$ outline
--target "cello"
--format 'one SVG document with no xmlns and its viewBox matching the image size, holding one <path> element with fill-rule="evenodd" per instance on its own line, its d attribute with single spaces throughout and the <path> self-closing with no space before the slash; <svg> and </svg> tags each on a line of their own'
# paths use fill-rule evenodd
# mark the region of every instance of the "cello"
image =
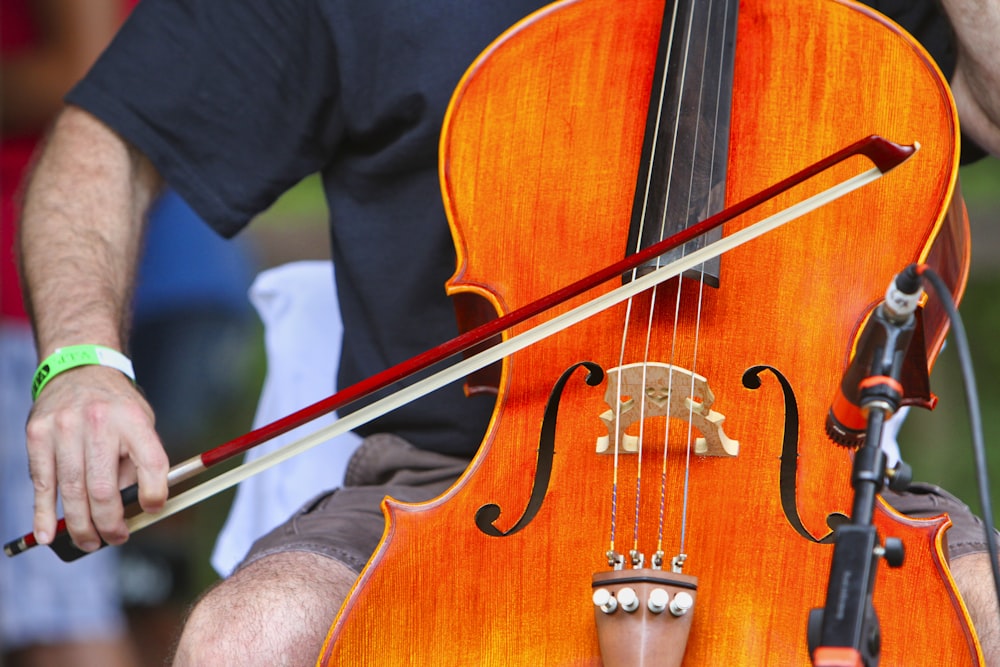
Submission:
<svg viewBox="0 0 1000 667">
<path fill-rule="evenodd" d="M 745 0 L 741 2 L 562 0 L 524 19 L 490 46 L 460 81 L 444 123 L 440 156 L 442 191 L 459 258 L 449 293 L 484 300 L 500 315 L 536 300 L 731 202 L 739 201 L 862 136 L 874 133 L 922 146 L 914 157 L 885 178 L 790 225 L 726 253 L 717 261 L 506 358 L 498 383 L 497 407 L 481 448 L 460 481 L 438 499 L 414 507 L 387 499 L 385 536 L 332 625 L 319 662 L 325 665 L 809 665 L 805 617 L 823 602 L 831 557 L 831 527 L 850 507 L 851 452 L 829 441 L 823 426 L 854 338 L 892 276 L 912 261 L 933 264 L 960 295 L 968 269 L 968 226 L 957 188 L 958 121 L 946 84 L 927 54 L 898 27 L 850 0 Z M 982 652 L 946 564 L 946 519 L 906 519 L 880 500 L 874 519 L 880 534 L 897 537 L 908 547 L 904 567 L 879 570 L 874 597 L 882 635 L 882 665 L 979 665 Z M 670 580 L 687 643 L 667 659 L 651 648 L 624 659 L 598 635 L 609 580 L 625 579 L 643 588 L 657 571 Z M 929 301 L 922 315 L 925 359 L 931 365 L 947 332 L 943 313 Z M 801 186 L 810 193 L 857 169 L 849 162 Z M 791 193 L 764 204 L 762 215 L 789 206 Z M 641 630 L 620 644 L 646 642 Z"/>
</svg>

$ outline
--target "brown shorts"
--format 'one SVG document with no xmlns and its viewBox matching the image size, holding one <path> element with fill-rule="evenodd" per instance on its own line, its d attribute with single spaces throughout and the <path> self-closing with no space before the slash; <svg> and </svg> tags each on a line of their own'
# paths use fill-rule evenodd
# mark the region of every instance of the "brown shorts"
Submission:
<svg viewBox="0 0 1000 667">
<path fill-rule="evenodd" d="M 365 439 L 349 461 L 342 487 L 322 494 L 308 502 L 289 519 L 255 542 L 240 567 L 271 554 L 287 551 L 308 551 L 334 558 L 360 573 L 383 535 L 384 517 L 380 505 L 385 496 L 404 502 L 418 502 L 431 499 L 446 491 L 465 469 L 470 460 L 418 449 L 399 437 L 389 434 L 377 434 Z"/>
<path fill-rule="evenodd" d="M 270 554 L 287 551 L 309 551 L 333 558 L 360 572 L 381 539 L 384 525 L 380 504 L 386 495 L 405 502 L 417 502 L 431 499 L 445 491 L 466 468 L 468 460 L 418 449 L 395 435 L 381 434 L 366 438 L 349 462 L 342 488 L 320 495 L 306 504 L 286 522 L 255 542 L 241 566 Z M 953 558 L 986 550 L 983 523 L 964 503 L 946 491 L 930 484 L 914 483 L 907 493 L 884 492 L 884 497 L 899 513 L 918 518 L 935 516 L 948 512 L 953 523 L 948 533 L 949 554 Z"/>
<path fill-rule="evenodd" d="M 955 496 L 935 485 L 921 482 L 913 482 L 905 493 L 897 493 L 887 489 L 882 494 L 887 503 L 902 514 L 915 518 L 930 518 L 947 512 L 953 524 L 946 532 L 949 557 L 952 559 L 975 553 L 983 553 L 987 551 L 984 524 L 981 518 L 972 513 L 969 507 Z M 1000 540 L 1000 533 L 994 529 L 994 533 Z"/>
</svg>

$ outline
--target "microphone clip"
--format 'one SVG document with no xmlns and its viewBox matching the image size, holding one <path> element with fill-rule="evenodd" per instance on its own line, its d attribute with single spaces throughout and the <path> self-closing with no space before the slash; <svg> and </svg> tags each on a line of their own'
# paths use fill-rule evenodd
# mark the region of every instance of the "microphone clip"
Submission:
<svg viewBox="0 0 1000 667">
<path fill-rule="evenodd" d="M 874 308 L 857 340 L 854 353 L 829 410 L 825 425 L 827 434 L 835 443 L 852 448 L 860 447 L 865 442 L 869 411 L 876 407 L 889 417 L 903 405 L 918 405 L 929 408 L 936 402 L 930 395 L 926 348 L 924 342 L 921 312 L 918 308 L 923 292 L 915 272 L 915 283 L 909 278 L 909 268 L 900 273 L 891 283 L 884 300 Z"/>
</svg>

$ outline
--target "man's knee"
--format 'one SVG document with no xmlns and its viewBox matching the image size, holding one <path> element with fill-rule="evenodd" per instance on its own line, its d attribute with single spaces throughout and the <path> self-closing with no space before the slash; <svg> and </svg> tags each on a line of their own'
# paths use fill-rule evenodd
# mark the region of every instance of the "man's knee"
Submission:
<svg viewBox="0 0 1000 667">
<path fill-rule="evenodd" d="M 176 654 L 175 665 L 228 664 L 235 661 L 245 665 L 266 664 L 313 664 L 334 618 L 356 577 L 356 573 L 337 561 L 309 552 L 286 552 L 264 557 L 244 567 L 212 589 L 196 603 L 184 627 Z M 277 663 L 271 661 L 280 656 L 283 660 L 297 655 L 294 661 Z"/>
<path fill-rule="evenodd" d="M 984 552 L 976 552 L 953 559 L 949 565 L 957 587 L 963 598 L 987 660 L 987 665 L 1000 665 L 1000 608 L 997 601 L 997 591 L 988 554 Z"/>
</svg>

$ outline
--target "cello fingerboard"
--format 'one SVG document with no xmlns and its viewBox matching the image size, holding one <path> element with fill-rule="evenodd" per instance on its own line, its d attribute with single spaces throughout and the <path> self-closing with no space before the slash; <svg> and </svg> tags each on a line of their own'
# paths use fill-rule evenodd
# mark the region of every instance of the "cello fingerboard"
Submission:
<svg viewBox="0 0 1000 667">
<path fill-rule="evenodd" d="M 666 3 L 653 86 L 648 111 L 642 165 L 638 175 L 629 238 L 629 252 L 635 252 L 669 236 L 721 210 L 724 205 L 738 0 L 673 0 Z M 676 249 L 644 268 L 646 272 L 689 253 L 719 238 L 720 230 Z M 719 259 L 705 265 L 704 279 L 707 284 L 719 287 Z"/>
</svg>

